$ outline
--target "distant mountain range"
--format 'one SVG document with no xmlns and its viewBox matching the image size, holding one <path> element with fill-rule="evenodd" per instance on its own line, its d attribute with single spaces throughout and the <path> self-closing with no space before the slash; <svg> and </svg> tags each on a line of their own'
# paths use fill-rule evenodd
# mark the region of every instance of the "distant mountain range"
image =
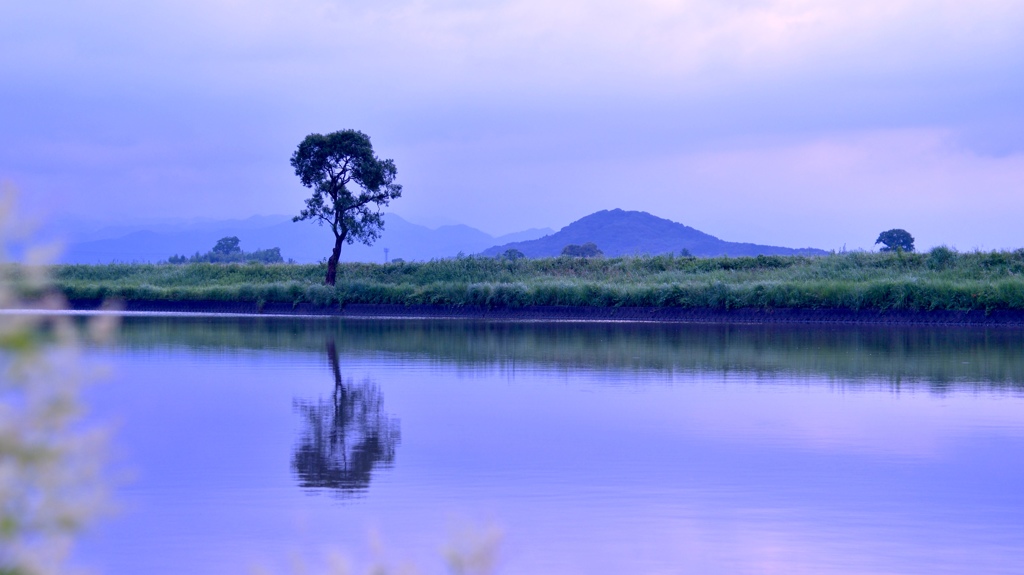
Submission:
<svg viewBox="0 0 1024 575">
<path fill-rule="evenodd" d="M 810 248 L 798 249 L 725 241 L 690 227 L 643 212 L 616 209 L 597 212 L 574 222 L 556 232 L 550 229 L 533 229 L 497 237 L 465 225 L 447 225 L 434 229 L 411 223 L 395 214 L 386 214 L 383 236 L 371 247 L 360 244 L 344 245 L 342 261 L 384 262 L 386 247 L 390 259 L 401 258 L 408 261 L 453 257 L 460 253 L 496 256 L 514 248 L 533 258 L 559 256 L 566 245 L 593 242 L 608 257 L 644 254 L 678 253 L 685 249 L 695 256 L 824 255 L 826 251 Z M 89 228 L 79 224 L 58 226 L 67 238 L 60 263 L 161 262 L 176 254 L 188 256 L 209 251 L 219 239 L 228 236 L 239 236 L 242 250 L 249 251 L 279 247 L 283 257 L 301 263 L 319 262 L 328 256 L 333 237 L 329 230 L 309 222 L 294 223 L 288 216 L 256 216 L 242 220 L 209 220 L 169 222 Z"/>
<path fill-rule="evenodd" d="M 678 254 L 685 249 L 695 256 L 709 257 L 716 256 L 799 255 L 827 255 L 824 250 L 809 248 L 796 249 L 747 243 L 728 242 L 685 225 L 655 216 L 645 212 L 616 209 L 596 212 L 572 223 L 555 233 L 536 239 L 513 242 L 488 248 L 481 253 L 486 256 L 497 256 L 510 249 L 517 249 L 529 258 L 557 257 L 567 245 L 593 242 L 608 257 L 648 254 L 652 255 L 673 253 Z"/>
<path fill-rule="evenodd" d="M 73 237 L 67 241 L 59 261 L 63 263 L 161 262 L 176 254 L 188 256 L 209 251 L 221 237 L 238 236 L 243 250 L 249 251 L 279 247 L 283 257 L 301 263 L 317 262 L 327 257 L 333 244 L 333 236 L 328 229 L 309 222 L 292 222 L 289 216 L 257 216 L 243 220 L 181 222 L 111 227 L 95 230 L 75 229 Z M 425 260 L 455 256 L 460 253 L 475 254 L 495 244 L 530 240 L 552 233 L 552 229 L 534 229 L 496 237 L 466 225 L 449 225 L 433 229 L 411 223 L 394 214 L 385 214 L 385 231 L 372 247 L 357 243 L 343 246 L 341 261 L 384 262 L 386 247 L 390 259 Z"/>
</svg>

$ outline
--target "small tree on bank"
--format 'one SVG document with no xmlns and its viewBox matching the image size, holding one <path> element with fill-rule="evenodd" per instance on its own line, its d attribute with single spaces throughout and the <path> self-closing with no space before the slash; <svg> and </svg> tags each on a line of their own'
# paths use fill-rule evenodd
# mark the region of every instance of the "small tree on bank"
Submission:
<svg viewBox="0 0 1024 575">
<path fill-rule="evenodd" d="M 874 245 L 881 243 L 884 246 L 878 251 L 885 252 L 892 252 L 897 251 L 910 252 L 914 252 L 914 239 L 912 235 L 903 229 L 893 229 L 880 233 Z"/>
<path fill-rule="evenodd" d="M 238 237 L 234 236 L 220 238 L 210 252 L 212 253 L 225 256 L 229 256 L 235 254 L 241 254 L 240 241 Z"/>
<path fill-rule="evenodd" d="M 357 130 L 344 130 L 324 135 L 310 133 L 299 145 L 291 159 L 291 164 L 303 185 L 313 190 L 312 196 L 304 201 L 306 206 L 292 221 L 316 220 L 319 225 L 327 224 L 335 238 L 324 283 L 332 286 L 336 284 L 337 267 L 343 243 L 353 243 L 356 239 L 369 246 L 379 237 L 384 225 L 380 208 L 388 205 L 391 200 L 401 196 L 402 186 L 395 183 L 396 168 L 392 159 L 382 160 L 375 156 L 368 136 Z"/>
<path fill-rule="evenodd" d="M 507 260 L 514 261 L 522 259 L 526 257 L 524 253 L 517 249 L 512 248 L 506 250 L 500 257 Z"/>
<path fill-rule="evenodd" d="M 564 247 L 562 251 L 562 256 L 579 257 L 598 257 L 603 256 L 603 252 L 592 242 L 588 242 L 581 245 L 570 244 Z"/>
</svg>

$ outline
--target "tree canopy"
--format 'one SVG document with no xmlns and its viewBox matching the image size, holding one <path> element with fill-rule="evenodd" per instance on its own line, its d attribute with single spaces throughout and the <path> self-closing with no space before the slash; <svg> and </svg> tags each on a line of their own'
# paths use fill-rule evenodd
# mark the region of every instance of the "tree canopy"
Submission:
<svg viewBox="0 0 1024 575">
<path fill-rule="evenodd" d="M 599 249 L 595 243 L 591 242 L 587 242 L 581 245 L 570 244 L 564 247 L 562 251 L 562 256 L 581 257 L 598 257 L 603 256 L 603 252 Z"/>
<path fill-rule="evenodd" d="M 240 246 L 240 242 L 239 238 L 235 236 L 220 238 L 212 249 L 212 253 L 222 255 L 238 254 L 242 253 Z"/>
<path fill-rule="evenodd" d="M 522 259 L 526 257 L 524 253 L 517 249 L 511 248 L 504 251 L 500 257 L 504 259 L 513 261 Z"/>
<path fill-rule="evenodd" d="M 885 252 L 901 251 L 906 252 L 915 252 L 914 239 L 912 235 L 903 229 L 891 229 L 880 233 L 875 243 L 876 245 L 880 243 L 884 246 L 878 251 Z"/>
<path fill-rule="evenodd" d="M 336 283 L 337 266 L 343 244 L 358 241 L 370 246 L 379 236 L 384 224 L 380 208 L 388 205 L 390 201 L 401 196 L 402 186 L 395 183 L 396 167 L 392 159 L 381 160 L 375 156 L 369 137 L 358 130 L 343 130 L 324 135 L 311 133 L 301 142 L 291 158 L 291 164 L 302 185 L 312 190 L 312 195 L 305 200 L 305 207 L 292 221 L 313 220 L 330 228 L 336 239 L 329 259 L 325 283 L 332 286 Z"/>
</svg>

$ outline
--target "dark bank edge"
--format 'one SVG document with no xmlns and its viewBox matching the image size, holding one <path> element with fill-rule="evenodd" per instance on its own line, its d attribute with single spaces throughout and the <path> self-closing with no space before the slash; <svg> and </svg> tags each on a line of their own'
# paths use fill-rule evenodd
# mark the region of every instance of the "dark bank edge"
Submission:
<svg viewBox="0 0 1024 575">
<path fill-rule="evenodd" d="M 234 314 L 276 316 L 326 316 L 356 318 L 441 319 L 474 319 L 494 321 L 557 321 L 683 323 L 698 324 L 848 324 L 883 325 L 985 326 L 1024 327 L 1024 310 L 960 311 L 938 310 L 931 311 L 826 309 L 760 308 L 713 309 L 707 308 L 552 306 L 527 306 L 516 308 L 487 308 L 480 306 L 349 304 L 342 306 L 320 306 L 308 303 L 195 301 L 129 300 L 119 303 L 117 309 L 129 312 L 208 314 Z M 69 302 L 71 309 L 80 311 L 99 310 L 104 302 L 92 299 L 76 299 Z"/>
</svg>

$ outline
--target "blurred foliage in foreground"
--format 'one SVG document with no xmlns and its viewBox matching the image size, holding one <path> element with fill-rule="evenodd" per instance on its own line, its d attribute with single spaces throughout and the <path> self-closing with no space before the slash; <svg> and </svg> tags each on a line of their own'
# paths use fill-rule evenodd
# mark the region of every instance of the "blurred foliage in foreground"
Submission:
<svg viewBox="0 0 1024 575">
<path fill-rule="evenodd" d="M 703 258 L 662 256 L 530 259 L 466 257 L 418 263 L 342 264 L 336 286 L 323 285 L 323 265 L 210 264 L 158 265 L 65 265 L 52 267 L 52 277 L 59 290 L 69 299 L 98 299 L 306 303 L 332 307 L 349 303 L 463 306 L 510 308 L 531 306 L 667 307 L 727 309 L 760 308 L 919 310 L 1024 310 L 1024 251 L 963 253 L 941 246 L 926 253 L 876 253 L 854 252 L 817 257 L 777 256 Z M 9 273 L 27 273 L 18 267 Z"/>
<path fill-rule="evenodd" d="M 466 527 L 452 534 L 447 544 L 443 546 L 442 551 L 446 571 L 452 575 L 489 575 L 495 572 L 499 563 L 499 549 L 503 536 L 502 530 L 492 525 L 485 526 Z M 322 562 L 308 561 L 302 557 L 294 557 L 289 567 L 273 569 L 264 567 L 256 570 L 255 575 L 273 575 L 277 573 L 290 573 L 294 575 L 354 575 L 358 573 L 369 575 L 416 575 L 423 572 L 412 564 L 396 564 L 385 557 L 386 553 L 379 541 L 372 546 L 377 557 L 362 569 L 355 569 L 347 557 L 337 552 L 328 553 Z"/>
<path fill-rule="evenodd" d="M 101 472 L 104 440 L 99 431 L 83 428 L 79 386 L 88 375 L 79 355 L 80 331 L 65 317 L 40 315 L 11 315 L 2 311 L 22 307 L 18 295 L 26 290 L 43 296 L 33 303 L 49 310 L 60 309 L 63 299 L 48 293 L 42 266 L 27 266 L 27 272 L 12 278 L 7 267 L 0 268 L 0 575 L 44 575 L 65 571 L 65 557 L 76 532 L 104 506 L 105 490 Z M 0 198 L 0 248 L 7 246 L 16 222 L 12 215 L 13 194 L 6 191 Z M 101 336 L 113 326 L 109 317 L 90 324 L 94 335 Z"/>
</svg>

